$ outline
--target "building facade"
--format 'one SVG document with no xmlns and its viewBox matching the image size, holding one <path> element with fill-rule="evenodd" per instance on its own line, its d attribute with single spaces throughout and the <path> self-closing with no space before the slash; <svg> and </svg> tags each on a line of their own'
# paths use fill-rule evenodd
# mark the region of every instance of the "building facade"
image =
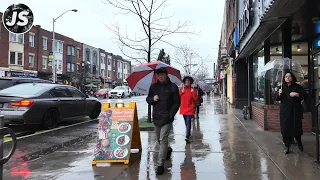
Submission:
<svg viewBox="0 0 320 180">
<path fill-rule="evenodd" d="M 234 53 L 228 53 L 235 62 L 227 62 L 226 64 L 233 64 L 235 85 L 235 107 L 241 109 L 245 106 L 248 106 L 250 111 L 250 118 L 254 120 L 262 129 L 272 131 L 279 131 L 280 127 L 279 112 L 279 104 L 273 99 L 274 95 L 279 87 L 279 78 L 265 79 L 263 69 L 265 64 L 275 59 L 288 58 L 292 59 L 300 64 L 303 70 L 304 80 L 299 82 L 304 87 L 308 94 L 307 104 L 310 105 L 304 114 L 303 127 L 305 132 L 315 131 L 319 122 L 318 113 L 316 106 L 319 101 L 319 84 L 320 44 L 320 1 L 314 0 L 263 0 L 259 1 L 255 0 L 238 0 L 238 13 L 237 24 L 234 28 L 233 39 L 234 48 Z M 220 58 L 220 64 L 224 60 Z"/>
<path fill-rule="evenodd" d="M 0 21 L 0 77 L 17 77 L 40 78 L 48 80 L 53 80 L 52 71 L 52 61 L 53 53 L 56 63 L 57 83 L 73 85 L 73 86 L 80 87 L 92 83 L 100 87 L 111 88 L 117 85 L 123 85 L 126 79 L 131 72 L 131 62 L 124 59 L 120 56 L 109 53 L 102 49 L 96 48 L 86 44 L 77 41 L 69 37 L 56 33 L 55 34 L 56 41 L 52 48 L 52 32 L 44 29 L 39 25 L 33 26 L 30 31 L 22 35 L 13 34 L 8 32 Z M 2 13 L 0 13 L 0 20 L 2 20 Z"/>
<path fill-rule="evenodd" d="M 83 51 L 83 59 L 84 67 L 85 83 L 94 83 L 96 84 L 101 83 L 100 76 L 100 70 L 99 53 L 99 49 L 83 43 L 82 45 Z"/>
</svg>

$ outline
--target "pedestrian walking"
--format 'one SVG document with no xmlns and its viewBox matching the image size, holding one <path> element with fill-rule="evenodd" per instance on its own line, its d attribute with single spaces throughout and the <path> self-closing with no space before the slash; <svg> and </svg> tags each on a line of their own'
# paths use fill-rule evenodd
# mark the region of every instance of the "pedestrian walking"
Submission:
<svg viewBox="0 0 320 180">
<path fill-rule="evenodd" d="M 199 119 L 199 114 L 201 104 L 202 106 L 203 101 L 203 97 L 202 97 L 204 94 L 203 90 L 202 90 L 198 84 L 197 84 L 195 88 L 197 93 L 198 98 L 195 105 L 195 118 L 198 119 Z"/>
<path fill-rule="evenodd" d="M 180 114 L 183 115 L 186 127 L 186 137 L 185 139 L 187 143 L 190 143 L 191 129 L 191 121 L 194 116 L 195 112 L 195 106 L 196 102 L 198 99 L 198 97 L 196 89 L 192 88 L 191 85 L 193 82 L 194 81 L 192 77 L 188 76 L 185 76 L 183 80 L 183 85 L 181 89 L 179 91 L 181 99 L 180 110 Z"/>
<path fill-rule="evenodd" d="M 281 101 L 280 106 L 280 124 L 281 132 L 285 146 L 284 152 L 287 154 L 289 153 L 293 136 L 296 140 L 299 148 L 303 152 L 303 146 L 301 141 L 301 137 L 303 133 L 302 125 L 303 113 L 303 107 L 301 101 L 307 97 L 306 93 L 302 86 L 296 83 L 297 80 L 294 74 L 288 71 L 283 77 L 283 83 L 282 88 L 277 91 L 276 96 L 274 100 Z"/>
<path fill-rule="evenodd" d="M 153 106 L 153 121 L 155 128 L 157 139 L 160 145 L 160 149 L 158 162 L 158 166 L 156 172 L 156 174 L 160 175 L 164 173 L 164 167 L 165 161 L 170 159 L 172 151 L 172 149 L 169 145 L 169 139 L 168 139 L 172 126 L 172 122 L 174 121 L 174 117 L 179 109 L 180 105 L 180 99 L 178 86 L 172 83 L 168 77 L 168 73 L 166 68 L 160 68 L 155 71 L 157 75 L 158 79 L 157 83 L 155 83 L 150 86 L 149 93 L 146 99 L 147 103 Z"/>
</svg>

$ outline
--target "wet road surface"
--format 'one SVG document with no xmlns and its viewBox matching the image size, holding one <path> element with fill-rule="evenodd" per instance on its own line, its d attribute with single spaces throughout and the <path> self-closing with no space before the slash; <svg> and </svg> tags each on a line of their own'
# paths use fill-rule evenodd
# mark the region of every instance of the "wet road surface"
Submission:
<svg viewBox="0 0 320 180">
<path fill-rule="evenodd" d="M 152 179 L 196 180 L 194 179 L 205 180 L 274 180 L 290 179 L 313 180 L 317 180 L 320 176 L 320 170 L 306 157 L 299 153 L 294 153 L 287 155 L 283 154 L 281 143 L 268 136 L 268 132 L 263 132 L 255 126 L 250 127 L 245 125 L 248 121 L 243 123 L 236 118 L 228 105 L 221 105 L 220 100 L 210 97 L 204 99 L 205 103 L 200 112 L 200 119 L 192 122 L 192 144 L 186 144 L 184 140 L 185 134 L 185 127 L 184 122 L 180 115 L 177 115 L 172 132 L 170 136 L 170 144 L 173 149 L 173 153 L 171 159 L 167 163 L 165 167 L 166 171 L 162 176 L 155 176 L 155 166 L 159 149 L 154 132 L 141 132 L 142 149 L 142 153 L 132 154 L 131 157 L 130 165 L 118 164 L 105 164 L 99 167 L 95 167 L 90 164 L 93 159 L 93 149 L 95 146 L 95 138 L 55 152 L 35 160 L 24 163 L 22 161 L 21 165 L 6 172 L 4 179 L 52 179 L 67 180 L 116 179 L 123 180 Z M 257 142 L 258 138 L 262 142 Z"/>
</svg>

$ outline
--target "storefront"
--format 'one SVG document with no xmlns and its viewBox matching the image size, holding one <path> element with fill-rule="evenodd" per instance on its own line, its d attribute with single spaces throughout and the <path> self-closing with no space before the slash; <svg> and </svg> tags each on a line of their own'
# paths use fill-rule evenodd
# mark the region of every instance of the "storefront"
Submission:
<svg viewBox="0 0 320 180">
<path fill-rule="evenodd" d="M 236 78 L 236 90 L 235 101 L 237 109 L 249 105 L 250 109 L 251 117 L 262 129 L 272 131 L 280 131 L 279 108 L 279 103 L 275 102 L 273 97 L 279 83 L 279 79 L 264 79 L 262 72 L 262 67 L 271 60 L 287 57 L 293 59 L 301 64 L 305 77 L 300 83 L 310 95 L 307 104 L 311 105 L 304 114 L 303 127 L 305 132 L 311 132 L 316 126 L 318 119 L 318 111 L 311 108 L 319 102 L 320 83 L 318 83 L 320 72 L 320 14 L 320 2 L 316 1 L 309 1 L 296 6 L 287 11 L 282 9 L 283 13 L 292 12 L 292 16 L 272 21 L 264 21 L 264 18 L 275 17 L 280 11 L 280 7 L 273 7 L 273 12 L 264 12 L 263 16 L 257 19 L 256 12 L 251 12 L 255 15 L 248 20 L 251 24 L 243 26 L 241 31 L 246 33 L 239 33 L 239 37 L 238 52 L 236 58 L 235 68 Z M 257 8 L 257 4 L 252 4 L 252 9 Z M 247 86 L 243 86 L 244 81 L 246 76 Z M 248 103 L 244 103 L 245 97 Z M 289 3 L 287 7 L 292 7 Z M 243 90 L 248 91 L 244 94 Z M 280 6 L 275 4 L 272 6 Z"/>
</svg>

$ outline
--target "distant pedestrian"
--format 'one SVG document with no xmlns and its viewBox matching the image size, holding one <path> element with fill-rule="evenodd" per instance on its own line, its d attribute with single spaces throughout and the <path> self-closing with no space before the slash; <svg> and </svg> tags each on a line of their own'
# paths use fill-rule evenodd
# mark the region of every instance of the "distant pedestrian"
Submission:
<svg viewBox="0 0 320 180">
<path fill-rule="evenodd" d="M 195 104 L 195 118 L 198 119 L 199 119 L 199 115 L 200 107 L 201 106 L 203 102 L 203 97 L 201 96 L 204 96 L 204 92 L 203 91 L 200 87 L 199 85 L 196 85 L 195 89 L 197 92 L 198 99 L 197 100 Z"/>
<path fill-rule="evenodd" d="M 292 143 L 292 139 L 294 136 L 297 142 L 298 148 L 303 152 L 303 146 L 301 141 L 301 137 L 303 133 L 302 125 L 303 111 L 303 107 L 301 101 L 307 97 L 306 93 L 303 88 L 303 87 L 296 83 L 297 80 L 293 73 L 289 72 L 284 75 L 282 88 L 277 91 L 276 96 L 274 100 L 281 101 L 280 108 L 280 123 L 281 133 L 283 137 L 283 141 L 285 145 L 285 151 L 284 149 L 285 154 L 289 154 L 291 143 Z"/>
<path fill-rule="evenodd" d="M 168 73 L 166 68 L 160 68 L 155 71 L 158 77 L 158 82 L 150 86 L 149 93 L 146 99 L 147 103 L 153 106 L 153 121 L 155 128 L 157 139 L 160 145 L 159 159 L 158 166 L 156 172 L 159 175 L 164 173 L 164 167 L 165 161 L 170 159 L 172 151 L 172 149 L 169 145 L 169 139 L 168 139 L 172 126 L 172 122 L 174 121 L 174 117 L 179 109 L 180 103 L 179 88 L 173 83 L 172 83 L 168 77 Z"/>
<path fill-rule="evenodd" d="M 198 99 L 198 97 L 196 89 L 192 88 L 191 85 L 193 82 L 194 81 L 192 77 L 188 76 L 185 76 L 183 80 L 183 85 L 179 92 L 181 97 L 180 112 L 181 115 L 183 115 L 186 127 L 186 137 L 185 139 L 187 143 L 190 143 L 191 129 L 191 121 L 194 116 L 195 112 L 195 106 L 196 102 Z"/>
</svg>

